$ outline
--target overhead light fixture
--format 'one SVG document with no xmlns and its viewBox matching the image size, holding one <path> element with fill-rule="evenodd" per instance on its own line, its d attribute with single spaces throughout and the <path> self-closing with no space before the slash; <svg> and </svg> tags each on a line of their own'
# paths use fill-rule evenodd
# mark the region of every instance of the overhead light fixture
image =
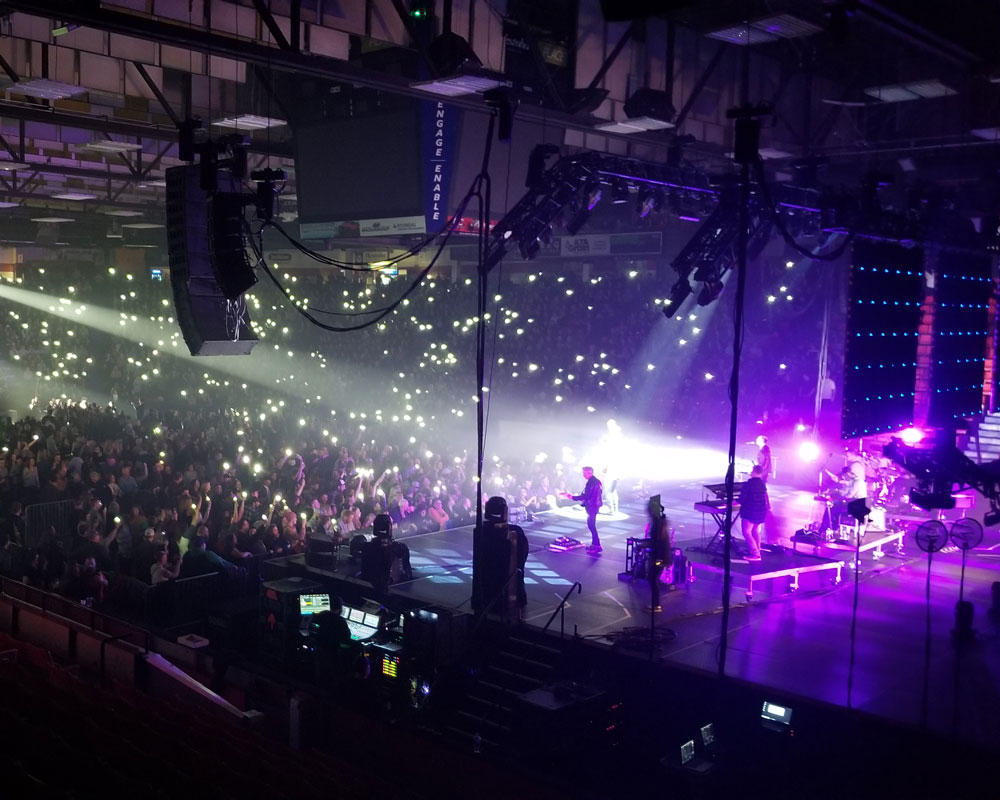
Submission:
<svg viewBox="0 0 1000 800">
<path fill-rule="evenodd" d="M 165 227 L 162 223 L 143 222 L 138 222 L 134 223 L 123 223 L 122 228 L 139 229 L 152 229 Z"/>
<path fill-rule="evenodd" d="M 702 289 L 697 298 L 697 304 L 703 307 L 708 305 L 718 298 L 724 288 L 724 284 L 720 278 L 714 278 L 705 282 Z"/>
<path fill-rule="evenodd" d="M 629 199 L 629 188 L 627 183 L 621 179 L 616 179 L 613 185 L 612 194 L 612 204 L 619 205 L 627 203 Z"/>
<path fill-rule="evenodd" d="M 971 129 L 970 133 L 978 138 L 990 141 L 1000 141 L 1000 127 L 990 127 L 986 128 Z"/>
<path fill-rule="evenodd" d="M 139 188 L 166 187 L 166 179 L 155 179 L 151 181 L 146 181 L 138 184 Z"/>
<path fill-rule="evenodd" d="M 920 95 L 898 84 L 890 85 L 870 87 L 864 89 L 864 93 L 884 103 L 902 102 L 920 99 Z"/>
<path fill-rule="evenodd" d="M 87 91 L 86 87 L 54 81 L 44 78 L 33 78 L 19 81 L 11 85 L 7 90 L 28 96 L 53 100 L 64 99 L 78 95 Z"/>
<path fill-rule="evenodd" d="M 822 31 L 823 27 L 790 14 L 779 14 L 752 22 L 751 26 L 755 29 L 785 39 L 804 38 Z"/>
<path fill-rule="evenodd" d="M 68 23 L 52 29 L 51 33 L 53 37 L 58 37 L 78 29 L 80 25 L 76 23 Z"/>
<path fill-rule="evenodd" d="M 47 216 L 45 217 L 31 218 L 31 222 L 44 223 L 66 223 L 76 221 L 72 218 L 54 216 Z"/>
<path fill-rule="evenodd" d="M 0 201 L 0 209 L 14 208 L 20 206 L 20 203 L 16 202 L 8 201 Z"/>
<path fill-rule="evenodd" d="M 54 199 L 73 201 L 80 201 L 93 200 L 98 198 L 98 195 L 85 192 L 75 192 L 71 191 L 50 195 Z"/>
<path fill-rule="evenodd" d="M 448 31 L 435 38 L 428 47 L 428 55 L 439 77 L 428 80 L 411 82 L 410 86 L 440 96 L 453 97 L 481 93 L 506 85 L 506 80 L 503 75 L 485 68 L 465 38 Z"/>
<path fill-rule="evenodd" d="M 663 313 L 666 318 L 671 318 L 676 312 L 684 301 L 692 294 L 693 290 L 687 277 L 681 277 L 671 288 L 670 297 L 664 302 Z"/>
<path fill-rule="evenodd" d="M 107 216 L 120 217 L 134 217 L 143 216 L 145 212 L 133 209 L 111 209 L 101 212 Z"/>
<path fill-rule="evenodd" d="M 29 168 L 31 165 L 25 162 L 13 161 L 0 161 L 0 170 L 7 171 L 12 171 Z"/>
<path fill-rule="evenodd" d="M 640 193 L 638 212 L 641 219 L 645 219 L 652 211 L 660 211 L 663 205 L 663 195 L 662 191 L 656 190 L 646 190 Z"/>
<path fill-rule="evenodd" d="M 732 44 L 744 46 L 768 43 L 778 41 L 779 37 L 751 26 L 741 24 L 731 26 L 707 33 L 707 37 Z"/>
<path fill-rule="evenodd" d="M 644 132 L 646 129 L 637 124 L 634 124 L 630 121 L 609 121 L 599 123 L 594 126 L 595 130 L 612 133 L 631 134 Z"/>
<path fill-rule="evenodd" d="M 958 92 L 937 79 L 931 79 L 929 80 L 919 81 L 903 84 L 904 88 L 922 98 L 933 98 L 956 95 Z"/>
<path fill-rule="evenodd" d="M 790 14 L 777 14 L 745 24 L 733 25 L 707 33 L 706 37 L 742 46 L 769 43 L 782 39 L 803 38 L 820 32 L 824 29 L 818 25 Z"/>
<path fill-rule="evenodd" d="M 287 121 L 279 119 L 249 114 L 243 114 L 226 118 L 212 122 L 211 126 L 241 130 L 260 130 L 287 125 Z"/>
<path fill-rule="evenodd" d="M 919 99 L 928 99 L 956 95 L 957 91 L 937 79 L 929 79 L 927 80 L 864 88 L 864 93 L 884 103 L 903 102 Z"/>
<path fill-rule="evenodd" d="M 448 97 L 464 96 L 474 94 L 481 94 L 492 89 L 498 88 L 504 85 L 504 80 L 495 74 L 485 71 L 474 73 L 462 73 L 443 78 L 410 83 L 412 88 L 416 88 L 437 95 Z"/>
<path fill-rule="evenodd" d="M 138 151 L 142 150 L 142 145 L 138 143 L 126 142 L 122 142 L 111 140 L 99 140 L 82 145 L 82 149 L 90 150 L 96 152 L 110 153 L 114 154 Z"/>
</svg>

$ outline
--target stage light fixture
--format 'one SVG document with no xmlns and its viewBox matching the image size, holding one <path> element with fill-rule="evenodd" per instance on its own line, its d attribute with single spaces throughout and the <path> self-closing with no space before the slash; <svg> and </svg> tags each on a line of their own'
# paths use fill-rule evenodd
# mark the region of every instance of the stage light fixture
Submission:
<svg viewBox="0 0 1000 800">
<path fill-rule="evenodd" d="M 448 31 L 435 38 L 427 48 L 429 56 L 440 77 L 430 80 L 410 83 L 411 87 L 442 96 L 460 96 L 484 92 L 504 85 L 504 76 L 484 68 L 481 61 L 464 38 Z"/>
<path fill-rule="evenodd" d="M 820 454 L 820 449 L 817 443 L 813 441 L 805 441 L 798 447 L 798 455 L 801 460 L 806 463 L 812 463 L 816 461 Z"/>
<path fill-rule="evenodd" d="M 900 433 L 900 436 L 904 442 L 909 445 L 914 445 L 920 442 L 924 437 L 924 432 L 920 429 L 911 427 L 904 430 Z"/>
<path fill-rule="evenodd" d="M 666 318 L 672 318 L 683 302 L 692 294 L 693 290 L 687 278 L 682 276 L 672 287 L 670 296 L 664 305 L 663 313 Z"/>
<path fill-rule="evenodd" d="M 586 210 L 591 211 L 598 205 L 602 198 L 602 192 L 600 184 L 595 181 L 589 184 L 587 188 L 587 203 Z"/>
<path fill-rule="evenodd" d="M 533 260 L 537 255 L 541 247 L 540 241 L 536 238 L 531 239 L 521 239 L 518 243 L 519 250 L 522 260 L 527 261 Z"/>
<path fill-rule="evenodd" d="M 697 300 L 698 306 L 707 306 L 719 297 L 724 287 L 721 278 L 714 278 L 705 282 L 698 296 Z"/>
<path fill-rule="evenodd" d="M 571 236 L 576 236 L 580 229 L 584 226 L 591 216 L 591 211 L 589 207 L 579 209 L 569 220 L 566 225 L 566 232 Z"/>
<path fill-rule="evenodd" d="M 620 205 L 628 202 L 629 196 L 628 185 L 624 180 L 618 179 L 613 183 L 612 194 L 612 203 L 616 205 Z"/>
<path fill-rule="evenodd" d="M 639 218 L 644 219 L 653 211 L 660 211 L 663 204 L 663 193 L 657 190 L 643 190 L 640 194 L 638 208 Z"/>
</svg>

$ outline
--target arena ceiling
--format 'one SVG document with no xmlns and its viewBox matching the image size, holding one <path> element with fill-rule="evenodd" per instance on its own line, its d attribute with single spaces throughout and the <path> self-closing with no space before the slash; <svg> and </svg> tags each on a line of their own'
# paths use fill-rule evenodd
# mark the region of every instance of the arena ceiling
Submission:
<svg viewBox="0 0 1000 800">
<path fill-rule="evenodd" d="M 608 2 L 614 16 L 643 18 L 607 20 L 596 1 L 549 0 L 540 4 L 572 6 L 577 19 L 576 37 L 564 43 L 575 55 L 574 91 L 554 87 L 544 73 L 545 31 L 523 16 L 524 3 L 433 2 L 435 33 L 449 20 L 490 68 L 504 70 L 503 27 L 512 17 L 522 24 L 539 67 L 539 93 L 521 102 L 517 118 L 564 130 L 564 143 L 660 161 L 680 143 L 687 158 L 711 172 L 731 170 L 732 133 L 724 112 L 745 98 L 772 106 L 761 135 L 770 171 L 780 180 L 849 184 L 875 169 L 910 190 L 931 182 L 955 193 L 971 215 L 995 214 L 1000 206 L 1000 71 L 991 37 L 1000 27 L 1000 9 L 993 3 L 956 3 L 943 14 L 939 5 L 895 0 L 736 0 Z M 38 240 L 38 219 L 74 219 L 87 225 L 59 227 L 58 242 L 95 247 L 126 225 L 163 224 L 164 169 L 178 163 L 178 123 L 197 115 L 212 133 L 235 129 L 216 124 L 241 118 L 291 118 L 289 87 L 310 80 L 386 93 L 428 97 L 412 84 L 409 64 L 426 62 L 426 45 L 403 0 L 338 3 L 321 0 L 75 0 L 31 0 L 0 4 L 0 191 L 6 215 L 0 239 L 14 243 Z M 621 118 L 624 101 L 638 84 L 666 89 L 676 113 L 674 129 L 636 134 L 608 133 L 594 126 Z M 281 212 L 295 219 L 292 129 L 285 125 L 248 130 L 252 165 L 287 169 L 291 181 Z M 487 113 L 479 94 L 448 101 L 475 113 Z M 590 105 L 577 93 L 596 89 Z M 370 56 L 378 51 L 402 54 L 399 58 Z"/>
</svg>

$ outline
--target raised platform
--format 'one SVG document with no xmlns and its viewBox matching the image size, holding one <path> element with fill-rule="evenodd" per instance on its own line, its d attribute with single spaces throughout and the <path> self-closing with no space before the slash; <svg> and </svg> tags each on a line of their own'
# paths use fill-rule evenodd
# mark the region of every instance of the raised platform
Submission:
<svg viewBox="0 0 1000 800">
<path fill-rule="evenodd" d="M 813 555 L 837 558 L 843 557 L 844 553 L 854 553 L 857 549 L 854 543 L 848 540 L 838 539 L 826 540 L 821 534 L 805 533 L 796 533 L 791 538 L 794 551 L 798 552 L 800 547 L 811 548 Z M 903 549 L 903 540 L 906 535 L 906 531 L 889 531 L 868 529 L 863 535 L 860 549 L 861 553 L 871 552 L 872 557 L 875 561 L 883 558 L 885 554 L 883 547 L 894 546 L 896 552 L 901 553 Z"/>
<path fill-rule="evenodd" d="M 799 577 L 804 574 L 830 572 L 831 585 L 839 585 L 845 564 L 842 560 L 835 560 L 819 556 L 813 556 L 786 550 L 776 553 L 762 551 L 762 561 L 752 562 L 736 558 L 731 559 L 731 578 L 734 585 L 746 587 L 745 594 L 747 600 L 753 599 L 755 584 L 759 586 L 762 582 L 784 578 L 790 580 L 786 591 L 795 592 L 800 588 Z M 718 575 L 724 574 L 724 563 L 721 556 L 705 553 L 696 548 L 690 548 L 686 553 L 688 559 L 689 581 L 696 581 L 696 572 L 702 571 Z"/>
</svg>

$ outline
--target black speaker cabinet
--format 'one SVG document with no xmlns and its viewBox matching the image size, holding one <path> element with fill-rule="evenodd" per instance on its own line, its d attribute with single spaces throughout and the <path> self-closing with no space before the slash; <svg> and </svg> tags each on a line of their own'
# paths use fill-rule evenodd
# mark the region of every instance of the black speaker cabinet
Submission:
<svg viewBox="0 0 1000 800">
<path fill-rule="evenodd" d="M 182 166 L 167 169 L 167 224 L 170 276 L 176 314 L 184 340 L 191 354 L 196 356 L 249 354 L 258 340 L 251 330 L 249 316 L 241 299 L 242 293 L 256 281 L 243 249 L 239 225 L 242 218 L 242 202 L 236 196 L 240 194 L 240 186 L 228 173 L 220 172 L 218 176 L 219 192 L 208 193 L 201 189 L 199 166 Z"/>
</svg>

